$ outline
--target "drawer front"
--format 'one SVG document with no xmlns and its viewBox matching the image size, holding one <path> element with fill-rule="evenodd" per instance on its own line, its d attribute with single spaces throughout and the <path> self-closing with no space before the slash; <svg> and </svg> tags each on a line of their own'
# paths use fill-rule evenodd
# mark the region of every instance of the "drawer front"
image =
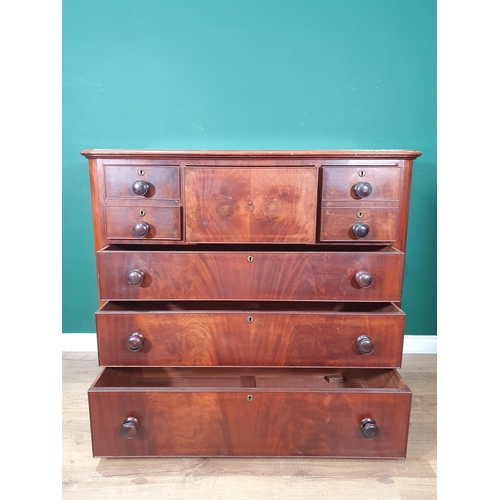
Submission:
<svg viewBox="0 0 500 500">
<path fill-rule="evenodd" d="M 365 204 L 368 204 L 373 201 L 395 201 L 399 200 L 400 187 L 401 181 L 401 169 L 396 166 L 379 167 L 361 166 L 337 166 L 333 167 L 323 167 L 323 178 L 322 201 L 347 201 L 358 200 Z M 360 182 L 369 184 L 371 188 L 371 193 L 365 197 L 358 196 L 355 191 L 355 186 Z"/>
<path fill-rule="evenodd" d="M 179 251 L 136 252 L 102 250 L 97 254 L 100 300 L 273 300 L 398 302 L 401 296 L 404 254 L 398 251 L 362 252 L 250 252 L 214 253 Z M 371 278 L 372 284 L 367 287 L 359 286 L 368 284 Z"/>
<path fill-rule="evenodd" d="M 145 375 L 150 381 L 130 380 L 134 388 L 120 387 L 90 388 L 89 393 L 89 404 L 94 457 L 202 456 L 308 456 L 386 458 L 404 458 L 406 454 L 411 398 L 411 392 L 407 389 L 364 388 L 344 389 L 326 381 L 323 373 L 319 376 L 325 388 L 319 389 L 307 379 L 313 376 L 299 369 L 303 388 L 299 389 L 295 380 L 286 379 L 284 388 L 263 389 L 258 378 L 250 374 L 236 377 L 233 387 L 218 387 L 224 377 L 199 389 L 186 386 L 185 379 L 179 381 L 180 388 L 173 379 L 162 381 L 162 377 Z M 371 418 L 374 434 L 364 435 L 362 425 L 366 418 Z M 369 384 L 362 377 L 354 384 L 358 387 Z M 205 384 L 200 374 L 200 385 Z"/>
<path fill-rule="evenodd" d="M 251 309 L 244 311 L 201 311 L 194 312 L 164 311 L 152 311 L 108 312 L 101 310 L 96 315 L 99 366 L 310 366 L 371 367 L 401 367 L 405 315 L 400 309 L 390 304 L 362 312 L 311 312 L 303 305 L 297 305 L 297 311 L 265 312 Z"/>
<path fill-rule="evenodd" d="M 180 191 L 179 170 L 179 166 L 159 166 L 141 162 L 134 165 L 113 165 L 105 164 L 104 169 L 106 200 L 118 198 L 123 199 L 129 199 L 176 200 L 180 200 Z M 136 194 L 133 187 L 136 182 L 144 183 L 148 186 L 145 194 L 141 194 L 141 189 L 136 188 L 139 194 Z"/>
<path fill-rule="evenodd" d="M 106 230 L 107 238 L 111 239 L 154 240 L 179 240 L 181 237 L 181 216 L 179 207 L 156 207 L 152 206 L 138 207 L 132 207 L 108 206 L 105 208 L 106 218 Z"/>
<path fill-rule="evenodd" d="M 337 208 L 321 208 L 320 241 L 327 241 L 352 242 L 391 242 L 397 240 L 399 211 L 394 208 L 368 208 L 362 207 L 344 208 L 341 207 Z"/>
<path fill-rule="evenodd" d="M 186 242 L 270 242 L 315 243 L 317 185 L 317 171 L 315 167 L 287 168 L 213 168 L 191 167 L 185 169 L 186 235 Z"/>
</svg>

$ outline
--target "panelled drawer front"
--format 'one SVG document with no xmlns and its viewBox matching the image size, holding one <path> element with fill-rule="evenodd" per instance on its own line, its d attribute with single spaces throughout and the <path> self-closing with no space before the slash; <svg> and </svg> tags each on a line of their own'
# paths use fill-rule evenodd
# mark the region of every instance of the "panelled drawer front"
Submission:
<svg viewBox="0 0 500 500">
<path fill-rule="evenodd" d="M 317 172 L 316 167 L 306 167 L 274 168 L 255 167 L 251 168 L 217 168 L 189 167 L 184 170 L 185 182 L 186 217 L 186 242 L 268 242 L 315 243 L 317 188 Z"/>
<path fill-rule="evenodd" d="M 390 242 L 397 240 L 399 211 L 395 208 L 363 208 L 362 212 L 355 207 L 349 208 L 339 207 L 321 208 L 321 217 L 320 240 L 325 241 L 356 242 Z M 361 224 L 365 226 L 361 231 L 361 235 L 368 227 L 368 233 L 364 236 L 356 236 L 356 226 Z"/>
<path fill-rule="evenodd" d="M 138 162 L 136 164 L 118 165 L 104 164 L 105 188 L 105 194 L 107 200 L 118 198 L 127 199 L 176 200 L 180 200 L 180 191 L 179 166 L 161 166 L 150 164 L 143 162 Z M 147 192 L 143 195 L 134 193 L 133 186 L 136 182 L 147 183 Z"/>
<path fill-rule="evenodd" d="M 404 458 L 406 454 L 411 398 L 411 393 L 393 370 L 343 372 L 339 374 L 323 370 L 295 369 L 294 374 L 287 370 L 262 370 L 255 372 L 238 369 L 214 372 L 201 369 L 187 373 L 144 368 L 138 371 L 107 368 L 89 390 L 89 403 L 94 457 L 197 456 L 313 456 L 391 458 Z M 362 425 L 366 418 L 371 419 L 372 433 L 364 434 Z M 325 378 L 330 376 L 333 381 L 329 383 Z"/>
<path fill-rule="evenodd" d="M 109 239 L 130 239 L 137 240 L 152 239 L 159 240 L 163 239 L 170 240 L 179 240 L 181 237 L 181 216 L 179 207 L 157 207 L 153 206 L 137 207 L 127 206 L 123 207 L 119 206 L 109 206 L 105 208 L 106 216 L 106 234 Z"/>
<path fill-rule="evenodd" d="M 322 201 L 359 201 L 365 204 L 382 201 L 399 201 L 401 168 L 394 166 L 381 167 L 359 166 L 341 166 L 329 167 L 325 166 L 323 169 L 323 178 Z M 372 190 L 370 195 L 364 198 L 357 195 L 354 188 L 359 182 L 367 183 L 371 186 Z"/>
<path fill-rule="evenodd" d="M 289 300 L 312 301 L 369 301 L 386 302 L 399 301 L 401 296 L 404 254 L 394 249 L 377 251 L 299 252 L 273 252 L 255 251 L 241 252 L 141 251 L 105 250 L 97 252 L 100 300 Z M 359 285 L 359 277 L 372 278 L 372 286 L 364 287 Z"/>
<path fill-rule="evenodd" d="M 298 304 L 295 311 L 229 310 L 225 311 L 201 310 L 196 311 L 140 310 L 122 305 L 119 312 L 111 307 L 104 307 L 96 315 L 99 362 L 100 366 L 311 366 L 370 367 L 400 367 L 401 363 L 405 314 L 393 304 L 381 304 L 354 312 L 345 307 L 333 312 L 307 309 L 307 305 Z"/>
</svg>

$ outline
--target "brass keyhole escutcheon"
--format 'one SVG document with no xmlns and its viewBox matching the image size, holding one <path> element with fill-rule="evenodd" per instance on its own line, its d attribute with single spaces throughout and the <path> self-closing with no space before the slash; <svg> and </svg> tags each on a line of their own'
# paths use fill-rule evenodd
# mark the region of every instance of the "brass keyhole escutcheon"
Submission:
<svg viewBox="0 0 500 500">
<path fill-rule="evenodd" d="M 254 257 L 252 256 L 248 256 L 247 259 L 248 262 L 251 263 L 254 261 Z"/>
<path fill-rule="evenodd" d="M 246 206 L 246 210 L 250 212 L 253 212 L 255 209 L 255 204 L 254 206 L 253 202 L 249 201 L 250 202 L 247 202 Z"/>
<path fill-rule="evenodd" d="M 253 402 L 253 395 L 247 395 L 246 397 L 247 401 L 251 402 L 252 400 Z"/>
<path fill-rule="evenodd" d="M 366 171 L 362 170 L 361 169 L 358 173 L 358 174 L 360 177 L 364 177 L 366 175 Z"/>
<path fill-rule="evenodd" d="M 364 215 L 365 214 L 361 211 L 357 213 L 357 217 L 360 218 L 362 218 Z"/>
<path fill-rule="evenodd" d="M 254 321 L 254 320 L 253 316 L 248 316 L 247 319 L 248 322 L 251 323 Z"/>
<path fill-rule="evenodd" d="M 143 217 L 143 216 L 147 215 L 146 214 L 145 210 L 142 209 L 138 211 L 139 215 L 139 216 Z"/>
<path fill-rule="evenodd" d="M 138 175 L 143 176 L 145 175 L 145 170 L 141 169 L 139 170 L 138 171 Z"/>
</svg>

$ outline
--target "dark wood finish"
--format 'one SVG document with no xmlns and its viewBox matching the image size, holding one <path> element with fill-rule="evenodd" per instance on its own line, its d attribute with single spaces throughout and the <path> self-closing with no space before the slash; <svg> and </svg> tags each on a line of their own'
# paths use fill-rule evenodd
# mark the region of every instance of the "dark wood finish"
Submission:
<svg viewBox="0 0 500 500">
<path fill-rule="evenodd" d="M 95 243 L 101 309 L 96 313 L 99 365 L 107 367 L 88 391 L 94 456 L 126 457 L 155 456 L 280 456 L 405 458 L 409 424 L 411 392 L 393 368 L 401 366 L 405 316 L 399 307 L 401 300 L 412 163 L 421 153 L 409 150 L 313 151 L 190 151 L 92 150 L 81 152 L 89 161 Z"/>
<path fill-rule="evenodd" d="M 106 220 L 106 231 L 107 237 L 111 240 L 122 240 L 127 239 L 134 240 L 151 239 L 160 240 L 164 239 L 171 240 L 179 240 L 181 237 L 181 221 L 180 208 L 176 207 L 136 206 L 107 206 L 105 210 Z M 148 230 L 144 237 L 134 233 L 134 225 L 140 222 L 148 224 Z"/>
<path fill-rule="evenodd" d="M 399 200 L 401 170 L 399 166 L 373 166 L 362 165 L 358 166 L 327 166 L 323 167 L 323 180 L 322 201 L 358 201 L 363 205 L 368 205 L 372 202 L 381 201 L 395 201 Z M 370 195 L 365 197 L 361 197 L 356 194 L 354 187 L 360 182 L 369 183 L 372 189 Z"/>
<path fill-rule="evenodd" d="M 399 213 L 397 208 L 367 208 L 364 206 L 356 207 L 325 207 L 321 209 L 320 241 L 331 242 L 358 242 L 358 241 L 379 243 L 384 242 L 390 243 L 396 240 L 398 236 L 398 231 Z M 353 226 L 358 223 L 363 223 L 369 226 L 369 232 L 366 237 L 360 238 L 356 237 L 352 230 Z"/>
<path fill-rule="evenodd" d="M 139 209 L 152 204 L 159 207 L 175 206 L 181 209 L 181 238 L 144 237 L 139 243 L 146 245 L 160 243 L 167 245 L 180 245 L 197 242 L 271 242 L 312 243 L 319 241 L 366 244 L 366 240 L 345 240 L 345 234 L 334 240 L 336 233 L 328 228 L 331 222 L 319 221 L 326 238 L 315 235 L 312 226 L 316 212 L 311 215 L 309 204 L 319 196 L 322 207 L 328 208 L 337 204 L 355 204 L 359 210 L 387 207 L 399 210 L 397 240 L 393 239 L 393 220 L 379 224 L 380 237 L 373 241 L 391 242 L 397 248 L 404 251 L 412 161 L 421 154 L 416 151 L 407 150 L 313 151 L 166 151 L 128 150 L 88 150 L 81 153 L 90 160 L 95 246 L 98 250 L 108 243 L 128 243 L 130 239 L 107 235 L 104 206 L 130 206 Z M 244 204 L 250 203 L 251 214 L 227 200 L 219 206 L 215 216 L 213 210 L 200 215 L 195 209 L 198 203 L 208 208 L 209 200 L 197 196 L 197 188 L 184 179 L 185 175 L 198 175 L 202 168 L 229 168 L 238 171 L 248 170 L 253 174 L 249 185 L 258 185 L 260 177 L 268 204 L 247 199 Z M 288 172 L 294 169 L 314 172 L 303 187 L 292 178 L 287 183 L 287 189 L 296 188 L 315 192 L 301 199 L 304 206 L 279 197 L 279 192 L 274 190 L 280 178 L 288 178 Z M 362 198 L 355 195 L 354 186 L 360 182 L 368 182 L 374 190 L 368 197 Z M 135 195 L 131 186 L 139 180 L 149 183 L 148 193 L 144 196 Z M 266 179 L 262 172 L 253 177 L 256 170 L 266 170 L 273 173 L 273 178 Z M 185 224 L 194 231 L 187 233 L 187 241 L 183 235 Z M 195 198 L 184 200 L 184 188 L 188 197 L 195 191 Z M 317 178 L 316 186 L 311 188 L 313 175 Z M 362 178 L 358 175 L 362 169 L 366 173 Z M 252 221 L 252 228 L 248 229 L 248 218 Z M 385 233 L 390 233 L 392 238 L 386 239 Z M 184 210 L 187 203 L 192 209 Z M 219 223 L 212 224 L 215 217 Z M 262 207 L 267 205 L 267 213 Z"/>
<path fill-rule="evenodd" d="M 110 164 L 108 161 L 104 166 L 105 187 L 107 200 L 114 198 L 122 198 L 140 199 L 143 197 L 147 199 L 162 200 L 180 200 L 180 187 L 179 168 L 176 166 L 165 166 L 144 162 L 133 165 Z M 142 191 L 137 188 L 137 194 L 133 188 L 135 183 L 147 184 L 148 187 L 146 193 L 142 196 Z"/>
<path fill-rule="evenodd" d="M 213 168 L 191 167 L 185 169 L 186 242 L 274 242 L 315 243 L 317 180 L 317 168 L 305 166 L 301 168 L 293 167 L 285 169 L 275 168 Z"/>
<path fill-rule="evenodd" d="M 325 378 L 333 373 L 329 370 L 310 370 L 290 371 L 275 369 L 250 371 L 246 369 L 202 369 L 183 371 L 179 369 L 106 369 L 89 391 L 89 398 L 94 456 L 307 456 L 405 458 L 406 452 L 411 393 L 395 371 L 379 370 L 342 372 L 341 382 L 329 383 Z M 131 432 L 137 434 L 128 440 L 121 436 L 121 428 L 126 418 L 136 418 L 139 424 Z M 361 424 L 366 417 L 376 422 L 378 436 L 374 438 L 373 431 L 365 438 Z M 246 387 L 250 378 L 255 379 L 255 387 Z"/>
<path fill-rule="evenodd" d="M 287 366 L 400 367 L 401 363 L 405 315 L 400 309 L 391 304 L 312 303 L 307 305 L 294 303 L 145 303 L 141 308 L 135 303 L 109 303 L 96 313 L 99 365 L 104 366 Z M 131 351 L 130 343 L 137 350 Z"/>
<path fill-rule="evenodd" d="M 404 263 L 404 253 L 386 247 L 378 251 L 330 251 L 319 249 L 301 252 L 273 249 L 267 251 L 251 249 L 213 252 L 207 251 L 179 250 L 138 251 L 105 249 L 97 253 L 100 296 L 106 300 L 227 300 L 364 301 L 368 302 L 395 301 L 400 300 L 402 283 L 400 279 Z M 145 275 L 141 286 L 130 286 L 126 279 L 131 270 L 141 270 Z M 359 285 L 355 276 L 361 270 L 373 275 L 373 284 L 368 288 Z"/>
</svg>

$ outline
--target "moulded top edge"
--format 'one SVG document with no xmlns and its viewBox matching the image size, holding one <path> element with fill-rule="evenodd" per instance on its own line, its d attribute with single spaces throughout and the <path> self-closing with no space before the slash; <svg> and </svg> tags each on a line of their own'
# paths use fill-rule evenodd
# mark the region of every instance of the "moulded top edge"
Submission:
<svg viewBox="0 0 500 500">
<path fill-rule="evenodd" d="M 89 149 L 81 152 L 82 155 L 89 159 L 118 158 L 157 159 L 168 158 L 200 158 L 223 157 L 233 158 L 240 157 L 278 157 L 287 158 L 296 157 L 301 158 L 305 157 L 310 158 L 382 158 L 415 159 L 423 153 L 413 150 L 400 150 L 396 149 L 392 150 L 385 149 L 371 150 L 367 149 L 357 150 L 133 150 L 124 149 L 120 150 L 108 149 Z"/>
</svg>

